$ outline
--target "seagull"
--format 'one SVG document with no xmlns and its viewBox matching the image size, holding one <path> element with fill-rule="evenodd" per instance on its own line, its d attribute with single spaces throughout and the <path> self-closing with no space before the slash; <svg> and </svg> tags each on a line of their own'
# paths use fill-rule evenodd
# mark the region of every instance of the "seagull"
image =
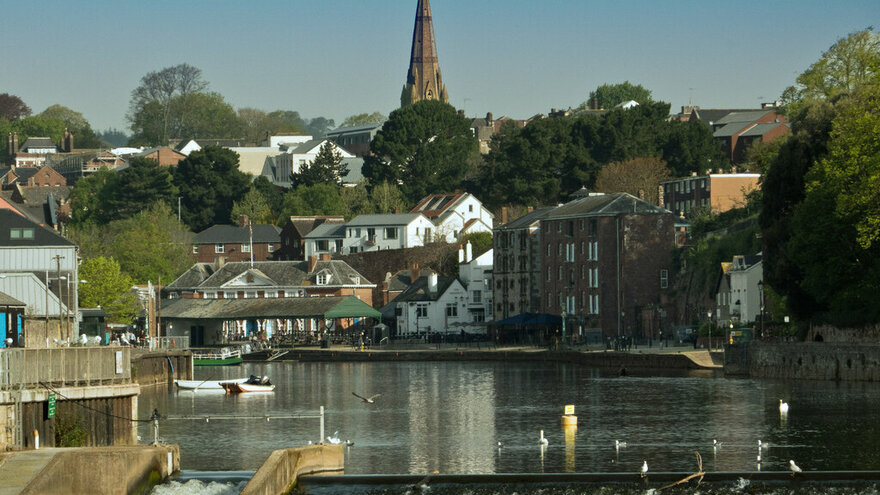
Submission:
<svg viewBox="0 0 880 495">
<path fill-rule="evenodd" d="M 336 445 L 341 443 L 341 441 L 338 437 L 338 431 L 336 431 L 333 436 L 328 436 L 327 439 L 328 443 Z"/>
<path fill-rule="evenodd" d="M 92 344 L 97 345 L 101 343 L 102 339 L 103 338 L 99 336 L 95 336 L 90 339 Z"/>
<path fill-rule="evenodd" d="M 544 446 L 548 445 L 549 443 L 548 439 L 545 437 L 544 436 L 543 430 L 540 430 L 540 439 L 539 443 Z"/>
<path fill-rule="evenodd" d="M 713 439 L 713 447 L 716 448 L 720 447 L 721 446 L 723 442 L 719 442 L 717 439 Z"/>
<path fill-rule="evenodd" d="M 357 394 L 358 393 L 352 392 L 353 395 L 361 400 L 366 403 L 372 404 L 374 403 L 376 398 L 380 396 L 382 395 L 380 394 L 376 394 L 369 397 L 365 397 Z"/>
<path fill-rule="evenodd" d="M 423 491 L 428 489 L 428 483 L 433 475 L 439 474 L 439 470 L 435 470 L 420 481 L 410 487 L 414 491 Z"/>
<path fill-rule="evenodd" d="M 763 442 L 759 439 L 758 442 L 759 449 L 765 449 L 769 448 L 769 443 Z"/>
<path fill-rule="evenodd" d="M 798 466 L 796 464 L 794 460 L 790 460 L 789 462 L 790 466 L 790 470 L 791 470 L 793 475 L 798 473 L 802 473 L 802 469 Z"/>
<path fill-rule="evenodd" d="M 779 410 L 781 414 L 785 414 L 789 412 L 789 405 L 781 399 L 779 401 Z"/>
<path fill-rule="evenodd" d="M 641 476 L 643 477 L 647 476 L 648 470 L 648 465 L 646 460 L 645 459 L 641 468 Z"/>
<path fill-rule="evenodd" d="M 78 343 L 82 345 L 86 345 L 88 341 L 87 337 L 85 334 L 81 334 L 78 340 Z"/>
<path fill-rule="evenodd" d="M 347 447 L 349 447 L 354 446 L 354 442 L 352 440 L 348 439 L 344 442 Z"/>
</svg>

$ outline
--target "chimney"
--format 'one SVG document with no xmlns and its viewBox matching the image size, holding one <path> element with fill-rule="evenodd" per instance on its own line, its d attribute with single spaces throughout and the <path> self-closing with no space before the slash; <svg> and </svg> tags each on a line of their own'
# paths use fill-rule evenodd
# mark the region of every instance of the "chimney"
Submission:
<svg viewBox="0 0 880 495">
<path fill-rule="evenodd" d="M 465 256 L 463 247 L 460 245 L 459 244 L 458 257 L 459 264 L 464 263 Z"/>
<path fill-rule="evenodd" d="M 394 214 L 400 214 L 400 209 L 399 207 L 395 207 L 393 211 Z"/>
<path fill-rule="evenodd" d="M 465 262 L 471 262 L 473 258 L 472 250 L 472 246 L 470 242 L 471 241 L 468 241 L 465 247 Z"/>
<path fill-rule="evenodd" d="M 244 214 L 240 215 L 239 214 L 238 224 L 240 227 L 244 227 L 248 225 L 249 223 L 249 219 L 248 215 Z"/>
<path fill-rule="evenodd" d="M 315 269 L 317 262 L 317 256 L 315 255 L 310 255 L 308 258 L 308 273 L 312 273 Z"/>
<path fill-rule="evenodd" d="M 435 292 L 437 291 L 438 283 L 438 276 L 436 272 L 433 272 L 429 275 L 428 280 L 428 288 L 430 292 Z"/>
<path fill-rule="evenodd" d="M 534 211 L 534 207 L 532 206 L 528 206 L 527 209 L 527 213 L 530 213 Z"/>
<path fill-rule="evenodd" d="M 501 209 L 501 223 L 502 225 L 508 223 L 508 207 L 504 206 Z"/>
<path fill-rule="evenodd" d="M 330 253 L 321 253 L 320 256 L 320 260 L 323 261 L 331 261 L 332 259 L 332 254 Z"/>
<path fill-rule="evenodd" d="M 486 116 L 486 118 L 487 122 L 491 124 L 493 121 L 493 114 L 490 112 L 488 112 Z"/>
<path fill-rule="evenodd" d="M 411 266 L 410 282 L 413 283 L 419 278 L 419 266 L 417 263 L 413 263 L 412 268 Z"/>
</svg>

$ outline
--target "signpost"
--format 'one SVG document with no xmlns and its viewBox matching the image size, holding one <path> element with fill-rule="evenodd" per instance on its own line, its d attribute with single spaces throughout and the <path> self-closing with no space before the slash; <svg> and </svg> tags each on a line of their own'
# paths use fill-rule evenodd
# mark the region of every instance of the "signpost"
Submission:
<svg viewBox="0 0 880 495">
<path fill-rule="evenodd" d="M 48 401 L 47 418 L 50 419 L 55 417 L 56 411 L 56 394 L 50 393 L 48 396 Z"/>
</svg>

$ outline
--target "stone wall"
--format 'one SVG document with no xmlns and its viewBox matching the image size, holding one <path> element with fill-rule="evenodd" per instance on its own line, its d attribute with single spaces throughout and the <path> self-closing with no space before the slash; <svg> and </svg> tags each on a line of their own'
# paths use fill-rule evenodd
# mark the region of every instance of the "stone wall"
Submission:
<svg viewBox="0 0 880 495">
<path fill-rule="evenodd" d="M 880 381 L 880 344 L 843 344 L 823 342 L 789 343 L 765 343 L 755 341 L 748 346 L 748 366 L 749 376 L 756 378 L 771 378 L 817 380 L 870 381 Z M 727 357 L 724 364 L 727 371 Z"/>
<path fill-rule="evenodd" d="M 173 384 L 174 379 L 192 379 L 192 353 L 188 351 L 144 352 L 134 351 L 132 355 L 131 362 L 132 380 L 143 386 Z"/>
<path fill-rule="evenodd" d="M 329 445 L 322 444 L 313 446 L 276 450 L 271 454 L 242 491 L 242 495 L 271 495 L 291 492 L 299 475 L 312 474 L 326 472 L 341 472 L 344 468 L 344 451 L 342 445 Z"/>
<path fill-rule="evenodd" d="M 850 344 L 872 344 L 876 345 L 880 344 L 880 324 L 859 328 L 839 328 L 828 325 L 813 326 L 809 330 L 806 337 L 806 341 L 811 342 L 837 343 Z"/>
</svg>

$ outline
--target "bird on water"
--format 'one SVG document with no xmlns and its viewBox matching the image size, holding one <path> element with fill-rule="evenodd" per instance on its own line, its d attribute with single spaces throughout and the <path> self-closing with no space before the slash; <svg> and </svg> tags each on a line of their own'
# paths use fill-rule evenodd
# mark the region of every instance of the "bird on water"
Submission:
<svg viewBox="0 0 880 495">
<path fill-rule="evenodd" d="M 641 468 L 641 476 L 644 477 L 647 475 L 648 471 L 648 465 L 646 460 L 645 459 Z"/>
<path fill-rule="evenodd" d="M 544 434 L 543 430 L 540 430 L 540 439 L 539 443 L 543 446 L 545 446 L 549 444 L 549 443 L 548 439 L 544 436 Z"/>
<path fill-rule="evenodd" d="M 779 401 L 779 409 L 780 413 L 785 414 L 789 412 L 789 405 L 781 399 Z"/>
<path fill-rule="evenodd" d="M 790 471 L 791 469 L 793 475 L 798 473 L 802 473 L 802 469 L 796 464 L 794 460 L 789 460 L 790 466 Z"/>
<path fill-rule="evenodd" d="M 330 444 L 334 444 L 334 445 L 342 443 L 338 436 L 338 431 L 336 431 L 333 436 L 329 436 L 328 435 L 327 440 Z"/>
</svg>

